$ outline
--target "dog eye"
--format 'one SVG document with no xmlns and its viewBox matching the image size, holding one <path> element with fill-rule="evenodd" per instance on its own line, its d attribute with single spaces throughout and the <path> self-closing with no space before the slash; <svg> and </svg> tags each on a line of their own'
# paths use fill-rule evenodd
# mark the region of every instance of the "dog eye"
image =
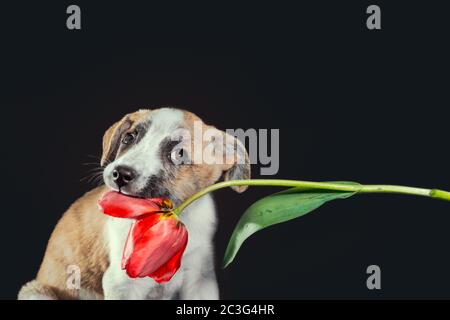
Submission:
<svg viewBox="0 0 450 320">
<path fill-rule="evenodd" d="M 183 159 L 185 155 L 184 149 L 182 148 L 177 148 L 171 151 L 170 157 L 173 163 L 177 165 L 183 163 Z"/>
<path fill-rule="evenodd" d="M 121 142 L 126 145 L 128 145 L 132 143 L 135 139 L 137 135 L 137 134 L 136 130 L 135 132 L 130 132 L 125 134 Z"/>
</svg>

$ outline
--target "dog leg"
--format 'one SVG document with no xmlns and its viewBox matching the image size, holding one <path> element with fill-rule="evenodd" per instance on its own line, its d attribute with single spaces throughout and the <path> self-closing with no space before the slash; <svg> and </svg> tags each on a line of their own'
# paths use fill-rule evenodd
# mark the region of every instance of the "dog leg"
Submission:
<svg viewBox="0 0 450 320">
<path fill-rule="evenodd" d="M 18 300 L 57 300 L 58 297 L 52 288 L 46 285 L 41 284 L 37 280 L 33 280 L 23 285 L 18 295 Z"/>
<path fill-rule="evenodd" d="M 121 270 L 120 266 L 112 265 L 107 270 L 103 276 L 103 281 L 102 281 L 104 296 L 104 300 L 146 300 L 154 283 L 151 278 L 140 278 L 132 279 L 127 276 L 124 270 Z"/>
<path fill-rule="evenodd" d="M 219 292 L 215 274 L 212 250 L 199 257 L 195 256 L 198 267 L 187 270 L 184 276 L 184 280 L 180 292 L 180 299 L 206 300 L 204 299 L 215 300 L 219 299 Z"/>
</svg>

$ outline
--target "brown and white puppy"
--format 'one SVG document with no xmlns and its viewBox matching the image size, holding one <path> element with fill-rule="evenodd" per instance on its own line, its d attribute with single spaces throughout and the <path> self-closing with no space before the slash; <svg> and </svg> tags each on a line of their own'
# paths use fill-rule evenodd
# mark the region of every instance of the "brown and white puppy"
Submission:
<svg viewBox="0 0 450 320">
<path fill-rule="evenodd" d="M 250 164 L 244 147 L 237 139 L 212 139 L 210 144 L 195 145 L 193 137 L 196 125 L 225 137 L 230 138 L 225 133 L 205 124 L 196 116 L 190 112 L 169 108 L 142 110 L 127 115 L 108 129 L 103 137 L 103 152 L 101 163 L 104 168 L 103 176 L 105 184 L 89 192 L 73 203 L 58 223 L 49 241 L 44 258 L 36 279 L 24 285 L 19 293 L 19 299 L 169 299 L 177 296 L 183 299 L 217 299 L 218 295 L 213 259 L 213 238 L 216 222 L 214 203 L 210 195 L 204 196 L 185 209 L 179 218 L 187 225 L 189 239 L 180 269 L 167 284 L 158 284 L 151 278 L 130 279 L 121 268 L 122 252 L 131 222 L 129 219 L 120 219 L 106 216 L 98 210 L 97 202 L 102 193 L 109 189 L 119 190 L 125 194 L 148 198 L 164 196 L 169 198 L 177 205 L 199 190 L 216 182 L 223 175 L 224 179 L 246 179 L 250 177 Z M 196 153 L 201 152 L 207 147 L 223 151 L 230 148 L 229 140 L 237 155 L 230 162 L 227 156 L 225 163 L 217 163 L 192 161 Z M 80 289 L 68 285 L 68 277 L 74 265 L 80 270 Z M 237 192 L 245 191 L 245 187 L 234 187 Z M 176 138 L 177 132 L 185 132 Z"/>
</svg>

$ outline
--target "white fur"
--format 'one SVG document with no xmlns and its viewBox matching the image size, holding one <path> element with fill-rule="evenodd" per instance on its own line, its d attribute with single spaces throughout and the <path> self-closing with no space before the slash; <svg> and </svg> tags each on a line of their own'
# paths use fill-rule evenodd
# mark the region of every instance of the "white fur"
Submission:
<svg viewBox="0 0 450 320">
<path fill-rule="evenodd" d="M 207 195 L 191 205 L 181 214 L 180 218 L 187 228 L 189 236 L 187 247 L 181 262 L 181 267 L 169 282 L 163 284 L 159 284 L 149 277 L 133 279 L 128 277 L 125 271 L 121 269 L 121 263 L 122 253 L 131 222 L 130 220 L 111 217 L 106 226 L 105 234 L 109 249 L 110 265 L 103 277 L 103 286 L 105 299 L 172 299 L 178 292 L 181 299 L 218 299 L 218 289 L 215 277 L 212 242 L 216 224 L 216 218 L 214 204 L 211 196 Z"/>
</svg>

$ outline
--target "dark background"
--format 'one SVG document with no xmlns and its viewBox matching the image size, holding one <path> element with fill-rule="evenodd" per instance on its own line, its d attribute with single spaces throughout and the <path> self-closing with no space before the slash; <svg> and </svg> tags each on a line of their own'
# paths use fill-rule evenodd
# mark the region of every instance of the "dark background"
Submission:
<svg viewBox="0 0 450 320">
<path fill-rule="evenodd" d="M 44 253 L 47 240 L 60 216 L 75 199 L 91 188 L 92 184 L 80 180 L 93 167 L 82 163 L 98 161 L 90 156 L 100 157 L 102 133 L 124 114 L 142 107 L 173 106 L 187 108 L 218 128 L 280 128 L 280 169 L 277 178 L 312 180 L 351 180 L 363 183 L 386 183 L 449 189 L 449 45 L 448 12 L 440 1 L 373 1 L 296 1 L 297 5 L 219 3 L 151 5 L 148 1 L 140 3 L 91 3 L 63 1 L 59 3 L 18 3 L 14 6 L 1 4 L 1 108 L 2 112 L 1 203 L 2 209 L 0 298 L 15 298 L 21 285 L 35 276 Z M 216 256 L 221 298 L 450 298 L 449 203 L 424 198 L 395 195 L 363 195 L 329 204 L 302 218 L 263 230 L 246 241 L 233 264 L 225 270 L 219 268 L 228 239 L 240 215 L 253 202 L 278 188 L 252 188 L 240 196 L 227 189 L 215 192 L 220 221 L 216 239 Z M 365 28 L 366 6 L 377 3 L 382 9 L 382 30 L 370 31 Z M 82 31 L 66 30 L 66 7 L 73 3 L 80 5 L 82 12 Z M 369 291 L 366 287 L 366 267 L 372 264 L 380 265 L 382 273 L 382 291 Z M 258 177 L 259 167 L 253 166 L 254 177 Z"/>
</svg>

